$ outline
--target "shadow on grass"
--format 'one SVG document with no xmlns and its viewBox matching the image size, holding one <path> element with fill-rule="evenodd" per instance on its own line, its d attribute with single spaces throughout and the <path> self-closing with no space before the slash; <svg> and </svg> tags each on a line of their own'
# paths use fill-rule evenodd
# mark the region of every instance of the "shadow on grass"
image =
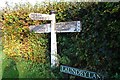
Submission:
<svg viewBox="0 0 120 80">
<path fill-rule="evenodd" d="M 13 60 L 11 60 L 9 65 L 6 66 L 3 72 L 3 76 L 2 77 L 3 79 L 1 80 L 4 80 L 6 78 L 19 78 L 19 72 L 17 68 L 16 62 Z"/>
</svg>

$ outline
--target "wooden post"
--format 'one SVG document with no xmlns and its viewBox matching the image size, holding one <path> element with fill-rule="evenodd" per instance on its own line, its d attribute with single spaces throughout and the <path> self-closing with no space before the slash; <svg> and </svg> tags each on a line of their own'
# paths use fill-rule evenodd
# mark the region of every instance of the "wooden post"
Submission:
<svg viewBox="0 0 120 80">
<path fill-rule="evenodd" d="M 55 15 L 55 11 L 51 11 L 51 13 L 50 11 L 52 19 L 51 24 L 51 67 L 55 67 L 58 66 L 59 62 L 58 64 L 57 52 L 57 48 L 56 35 L 56 24 Z"/>
</svg>

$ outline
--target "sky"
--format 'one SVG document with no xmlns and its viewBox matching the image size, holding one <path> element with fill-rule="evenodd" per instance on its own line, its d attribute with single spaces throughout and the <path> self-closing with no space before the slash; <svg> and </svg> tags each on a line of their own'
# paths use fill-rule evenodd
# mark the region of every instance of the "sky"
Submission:
<svg viewBox="0 0 120 80">
<path fill-rule="evenodd" d="M 7 1 L 10 6 L 14 5 L 16 3 L 23 3 L 28 2 L 32 4 L 33 5 L 37 2 L 48 1 L 52 1 L 50 0 L 0 0 L 0 8 L 6 7 L 6 3 L 5 5 L 6 1 Z"/>
<path fill-rule="evenodd" d="M 23 3 L 28 2 L 32 4 L 33 5 L 38 2 L 43 2 L 44 1 L 51 2 L 55 1 L 59 2 L 63 1 L 67 2 L 65 1 L 71 1 L 69 2 L 73 1 L 77 1 L 75 0 L 0 0 L 0 9 L 4 8 L 5 6 L 6 8 L 6 3 L 5 5 L 6 2 L 10 5 L 8 6 L 12 6 L 16 3 Z"/>
<path fill-rule="evenodd" d="M 7 1 L 10 6 L 14 5 L 15 3 L 25 3 L 25 2 L 28 2 L 31 3 L 33 6 L 36 2 L 42 2 L 42 1 L 56 1 L 59 2 L 59 1 L 85 1 L 85 0 L 0 0 L 0 10 L 2 7 L 5 7 L 6 5 L 5 3 L 6 3 L 6 1 Z M 115 0 L 115 1 L 120 1 L 120 0 Z M 114 0 L 110 0 L 110 1 L 114 1 Z M 106 1 L 109 1 L 109 0 L 106 0 Z M 101 2 L 102 0 L 100 0 Z M 93 0 L 93 1 L 95 1 Z M 95 0 L 96 1 L 96 0 Z M 99 0 L 98 1 L 99 1 Z M 104 1 L 104 0 L 103 0 Z"/>
</svg>

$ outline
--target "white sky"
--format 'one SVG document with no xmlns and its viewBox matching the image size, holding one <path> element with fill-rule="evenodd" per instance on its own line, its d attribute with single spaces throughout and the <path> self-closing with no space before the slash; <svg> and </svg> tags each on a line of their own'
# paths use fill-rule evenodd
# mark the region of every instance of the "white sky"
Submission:
<svg viewBox="0 0 120 80">
<path fill-rule="evenodd" d="M 0 9 L 1 7 L 5 7 L 6 6 L 5 3 L 7 1 L 8 3 L 11 7 L 14 3 L 19 3 L 20 2 L 20 3 L 30 2 L 33 6 L 36 2 L 42 2 L 42 1 L 56 1 L 59 2 L 59 1 L 85 1 L 85 0 L 0 0 Z M 93 0 L 93 1 L 104 1 L 104 0 Z M 110 1 L 120 1 L 120 0 L 110 0 Z M 109 1 L 109 0 L 105 0 L 105 1 Z M 87 1 L 87 0 L 86 0 Z M 89 0 L 88 1 L 89 1 Z M 92 0 L 91 0 L 92 1 Z"/>
<path fill-rule="evenodd" d="M 53 0 L 0 0 L 0 8 L 7 6 L 5 4 L 6 1 L 7 1 L 10 6 L 11 6 L 16 3 L 21 3 L 30 2 L 33 6 L 36 2 L 49 1 L 53 1 Z M 58 0 L 58 1 L 59 1 L 60 0 Z"/>
<path fill-rule="evenodd" d="M 66 1 L 64 2 L 68 1 L 72 2 L 70 1 L 80 1 L 78 0 L 0 0 L 0 10 L 5 7 L 8 6 L 4 3 L 8 2 L 9 6 L 14 6 L 15 3 L 23 3 L 28 2 L 32 4 L 33 5 L 38 2 L 43 2 L 44 1 L 49 2 L 58 1 L 56 2 Z"/>
</svg>

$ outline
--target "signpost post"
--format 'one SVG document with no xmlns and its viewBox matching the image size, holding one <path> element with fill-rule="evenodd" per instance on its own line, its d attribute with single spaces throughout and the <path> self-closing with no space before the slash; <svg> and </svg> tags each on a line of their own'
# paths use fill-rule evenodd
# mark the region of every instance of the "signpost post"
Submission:
<svg viewBox="0 0 120 80">
<path fill-rule="evenodd" d="M 55 11 L 51 11 L 51 15 L 52 19 L 51 24 L 51 67 L 58 66 L 59 62 L 58 63 L 57 52 L 57 48 L 56 35 L 56 25 L 55 27 L 56 23 L 55 16 Z"/>
<path fill-rule="evenodd" d="M 56 36 L 56 32 L 80 32 L 81 30 L 80 21 L 65 22 L 57 23 L 56 22 L 55 15 L 55 11 L 51 11 L 51 14 L 50 15 L 48 14 L 32 13 L 28 16 L 33 20 L 51 20 L 51 24 L 47 24 L 38 26 L 31 26 L 29 27 L 31 31 L 34 31 L 36 33 L 47 33 L 51 32 L 51 67 L 54 68 L 52 67 L 57 67 L 59 65 L 59 61 L 57 57 L 57 47 Z"/>
</svg>

